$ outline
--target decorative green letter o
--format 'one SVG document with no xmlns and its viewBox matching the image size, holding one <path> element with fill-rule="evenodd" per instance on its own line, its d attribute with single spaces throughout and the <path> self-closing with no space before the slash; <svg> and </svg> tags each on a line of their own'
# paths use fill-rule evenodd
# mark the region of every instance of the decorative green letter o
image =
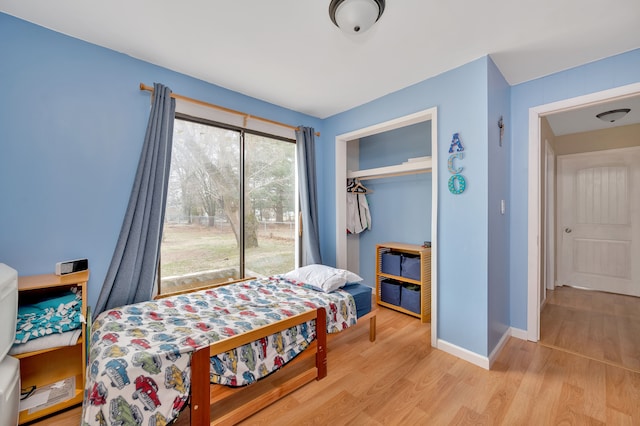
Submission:
<svg viewBox="0 0 640 426">
<path fill-rule="evenodd" d="M 460 194 L 465 191 L 466 184 L 465 177 L 460 174 L 456 174 L 451 176 L 448 182 L 448 186 L 449 190 L 452 194 Z M 457 188 L 456 187 L 455 183 L 456 179 L 458 181 Z"/>
</svg>

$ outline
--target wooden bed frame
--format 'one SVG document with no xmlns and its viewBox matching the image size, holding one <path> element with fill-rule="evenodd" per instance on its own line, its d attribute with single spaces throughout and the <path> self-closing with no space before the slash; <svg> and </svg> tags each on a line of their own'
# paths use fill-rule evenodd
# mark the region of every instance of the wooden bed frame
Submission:
<svg viewBox="0 0 640 426">
<path fill-rule="evenodd" d="M 193 353 L 191 360 L 191 373 L 190 408 L 181 412 L 175 424 L 196 426 L 213 425 L 219 426 L 236 424 L 313 380 L 320 380 L 327 376 L 327 355 L 326 310 L 322 306 L 316 310 L 306 312 L 214 343 Z M 316 339 L 301 353 L 281 369 L 254 383 L 243 387 L 230 387 L 210 383 L 210 357 L 233 349 L 314 319 L 316 320 Z M 369 319 L 369 339 L 372 343 L 376 338 L 376 306 L 372 304 L 372 311 L 358 319 L 358 324 Z M 186 293 L 203 289 L 200 288 L 179 293 Z M 156 298 L 164 298 L 164 295 Z"/>
</svg>

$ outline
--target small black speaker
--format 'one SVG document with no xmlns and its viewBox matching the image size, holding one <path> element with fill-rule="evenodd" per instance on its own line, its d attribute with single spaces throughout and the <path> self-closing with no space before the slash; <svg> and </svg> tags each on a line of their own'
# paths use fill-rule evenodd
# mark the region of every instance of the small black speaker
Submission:
<svg viewBox="0 0 640 426">
<path fill-rule="evenodd" d="M 63 275 L 77 272 L 84 271 L 88 269 L 88 259 L 76 259 L 78 260 L 73 260 L 61 262 L 56 263 L 55 272 L 56 275 Z"/>
</svg>

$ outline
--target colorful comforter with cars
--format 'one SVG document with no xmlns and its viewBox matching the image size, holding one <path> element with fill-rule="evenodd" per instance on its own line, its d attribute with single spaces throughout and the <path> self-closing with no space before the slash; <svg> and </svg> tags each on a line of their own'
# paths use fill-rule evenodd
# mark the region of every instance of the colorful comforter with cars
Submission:
<svg viewBox="0 0 640 426">
<path fill-rule="evenodd" d="M 320 307 L 327 308 L 327 333 L 338 332 L 356 323 L 356 307 L 352 296 L 345 292 L 322 293 L 278 277 L 273 277 L 248 281 L 123 307 L 103 312 L 95 320 L 92 327 L 83 412 L 83 425 L 161 425 L 172 421 L 185 406 L 190 392 L 190 354 L 217 341 Z M 254 382 L 277 370 L 305 349 L 315 337 L 315 321 L 310 321 L 227 352 L 211 357 L 211 382 L 231 386 L 243 386 Z"/>
</svg>

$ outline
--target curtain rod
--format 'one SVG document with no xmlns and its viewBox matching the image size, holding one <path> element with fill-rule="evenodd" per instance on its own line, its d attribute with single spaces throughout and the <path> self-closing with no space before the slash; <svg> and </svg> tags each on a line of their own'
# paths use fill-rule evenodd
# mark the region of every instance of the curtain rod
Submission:
<svg viewBox="0 0 640 426">
<path fill-rule="evenodd" d="M 175 99 L 179 99 L 199 105 L 219 110 L 233 114 L 244 116 L 245 126 L 248 119 L 253 119 L 265 122 L 298 131 L 299 127 L 294 126 L 272 120 L 256 116 L 253 116 L 249 114 L 210 103 L 188 97 L 174 93 L 170 96 Z M 140 90 L 145 90 L 154 93 L 154 88 L 143 83 L 139 83 Z M 315 134 L 318 138 L 321 134 L 317 132 Z"/>
</svg>

